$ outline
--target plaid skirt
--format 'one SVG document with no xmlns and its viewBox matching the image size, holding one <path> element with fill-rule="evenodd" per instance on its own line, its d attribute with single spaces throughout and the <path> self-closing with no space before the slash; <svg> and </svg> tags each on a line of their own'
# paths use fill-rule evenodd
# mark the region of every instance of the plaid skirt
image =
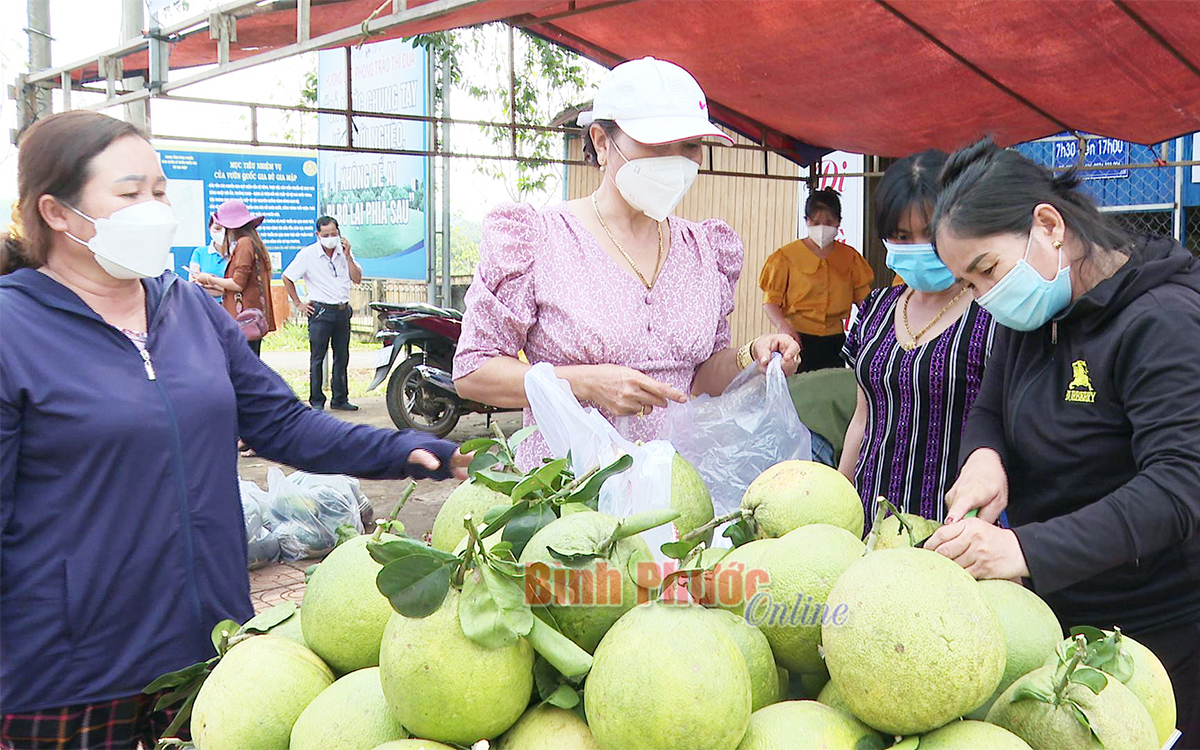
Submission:
<svg viewBox="0 0 1200 750">
<path fill-rule="evenodd" d="M 22 714 L 6 714 L 0 717 L 0 750 L 153 750 L 158 739 L 173 719 L 174 711 L 153 712 L 153 708 L 161 695 L 138 695 L 99 703 L 78 705 Z"/>
</svg>

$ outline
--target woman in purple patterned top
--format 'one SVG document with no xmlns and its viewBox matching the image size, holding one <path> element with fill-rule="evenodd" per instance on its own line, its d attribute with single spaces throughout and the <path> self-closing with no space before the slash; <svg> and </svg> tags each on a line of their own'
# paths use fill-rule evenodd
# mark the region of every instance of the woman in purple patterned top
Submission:
<svg viewBox="0 0 1200 750">
<path fill-rule="evenodd" d="M 463 327 L 454 364 L 454 377 L 460 395 L 496 406 L 529 407 L 523 387 L 528 366 L 516 358 L 522 350 L 531 363 L 550 362 L 581 402 L 598 407 L 626 438 L 649 441 L 660 434 L 668 401 L 684 402 L 690 394 L 720 394 L 740 369 L 754 359 L 764 366 L 774 351 L 783 354 L 788 372 L 798 365 L 799 348 L 793 338 L 775 335 L 761 336 L 738 350 L 730 348 L 729 316 L 744 253 L 740 239 L 723 220 L 696 223 L 669 216 L 694 180 L 703 154 L 702 138 L 731 139 L 709 122 L 704 94 L 690 74 L 672 63 L 646 58 L 618 65 L 602 80 L 591 110 L 579 116 L 585 128 L 585 155 L 605 176 L 594 194 L 540 211 L 525 205 L 500 206 L 485 219 L 480 261 L 467 296 Z M 537 434 L 522 444 L 517 459 L 527 467 L 549 452 Z M 524 422 L 533 423 L 527 407 Z"/>
<path fill-rule="evenodd" d="M 941 151 L 928 151 L 901 159 L 888 169 L 875 196 L 876 221 L 888 251 L 888 264 L 907 284 L 873 291 L 860 306 L 843 353 L 855 371 L 859 387 L 857 408 L 847 431 L 840 469 L 854 483 L 864 503 L 868 529 L 874 516 L 876 497 L 885 497 L 902 511 L 941 521 L 947 513 L 943 497 L 957 476 L 959 447 L 966 414 L 977 396 L 994 334 L 994 322 L 937 257 L 932 245 L 928 224 L 937 192 L 936 179 L 948 156 Z"/>
</svg>

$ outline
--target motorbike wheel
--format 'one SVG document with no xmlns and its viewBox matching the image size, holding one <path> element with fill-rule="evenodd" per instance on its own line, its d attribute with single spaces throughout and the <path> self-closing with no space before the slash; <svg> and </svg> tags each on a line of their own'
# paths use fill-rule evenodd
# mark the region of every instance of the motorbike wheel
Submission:
<svg viewBox="0 0 1200 750">
<path fill-rule="evenodd" d="M 445 437 L 454 429 L 460 417 L 459 405 L 449 398 L 431 393 L 428 388 L 424 387 L 415 367 L 425 362 L 423 355 L 412 355 L 393 371 L 389 379 L 386 392 L 386 402 L 389 414 L 394 424 L 401 429 L 413 429 L 432 434 L 438 437 Z"/>
</svg>

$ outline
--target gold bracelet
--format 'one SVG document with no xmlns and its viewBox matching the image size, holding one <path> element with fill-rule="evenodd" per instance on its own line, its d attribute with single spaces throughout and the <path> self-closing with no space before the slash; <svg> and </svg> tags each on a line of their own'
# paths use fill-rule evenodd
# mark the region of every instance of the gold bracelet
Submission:
<svg viewBox="0 0 1200 750">
<path fill-rule="evenodd" d="M 747 343 L 737 351 L 736 361 L 738 369 L 742 370 L 749 366 L 754 360 L 752 349 L 753 345 L 757 339 L 754 339 Z"/>
</svg>

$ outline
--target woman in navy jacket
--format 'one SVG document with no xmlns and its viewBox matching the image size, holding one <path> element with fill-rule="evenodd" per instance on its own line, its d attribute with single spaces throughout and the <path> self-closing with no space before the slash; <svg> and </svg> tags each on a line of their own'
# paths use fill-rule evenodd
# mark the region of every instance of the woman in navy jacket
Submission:
<svg viewBox="0 0 1200 750">
<path fill-rule="evenodd" d="M 280 378 L 254 356 L 235 322 L 198 287 L 163 272 L 175 227 L 165 192 L 165 179 L 153 147 L 130 125 L 96 113 L 76 110 L 37 122 L 23 138 L 19 155 L 20 225 L 6 237 L 0 291 L 0 561 L 0 715 L 0 747 L 134 747 L 140 739 L 153 745 L 149 701 L 138 692 L 156 677 L 212 656 L 209 630 L 221 619 L 243 621 L 252 615 L 246 571 L 246 542 L 238 493 L 235 443 L 239 435 L 263 457 L 319 473 L 346 473 L 368 478 L 447 477 L 465 463 L 453 444 L 413 432 L 395 432 L 348 424 L 303 406 Z"/>
</svg>

